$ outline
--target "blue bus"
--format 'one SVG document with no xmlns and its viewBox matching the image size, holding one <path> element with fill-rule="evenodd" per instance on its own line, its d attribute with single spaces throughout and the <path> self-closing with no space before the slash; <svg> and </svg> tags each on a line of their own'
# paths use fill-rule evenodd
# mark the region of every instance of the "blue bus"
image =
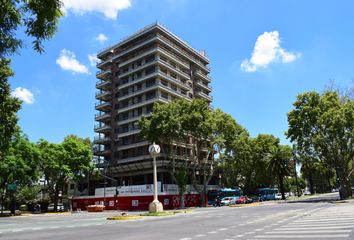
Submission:
<svg viewBox="0 0 354 240">
<path fill-rule="evenodd" d="M 259 188 L 258 191 L 258 196 L 260 201 L 275 200 L 276 200 L 276 195 L 279 193 L 278 188 Z"/>
<path fill-rule="evenodd" d="M 237 188 L 238 189 L 226 188 L 221 188 L 223 189 L 215 190 L 209 190 L 208 193 L 208 205 L 214 205 L 216 199 L 219 194 L 220 199 L 221 199 L 225 197 L 234 197 L 238 198 L 242 195 L 242 191 L 241 190 Z"/>
</svg>

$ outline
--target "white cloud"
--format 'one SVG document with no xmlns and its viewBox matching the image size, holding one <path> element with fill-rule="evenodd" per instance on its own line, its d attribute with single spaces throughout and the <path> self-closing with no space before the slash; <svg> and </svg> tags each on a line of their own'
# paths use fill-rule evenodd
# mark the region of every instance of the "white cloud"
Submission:
<svg viewBox="0 0 354 240">
<path fill-rule="evenodd" d="M 71 11 L 78 14 L 83 14 L 87 12 L 91 12 L 96 11 L 102 13 L 106 17 L 113 20 L 117 19 L 118 11 L 131 7 L 131 1 L 129 0 L 63 0 L 63 8 L 64 12 Z"/>
<path fill-rule="evenodd" d="M 96 66 L 97 63 L 100 62 L 100 59 L 96 57 L 98 56 L 95 54 L 88 54 L 88 58 L 90 62 L 91 67 L 92 66 Z"/>
<path fill-rule="evenodd" d="M 62 50 L 61 50 L 59 58 L 56 61 L 57 64 L 64 70 L 71 71 L 73 74 L 78 73 L 82 73 L 89 74 L 88 68 L 84 65 L 78 62 L 74 53 L 68 50 L 64 49 Z"/>
<path fill-rule="evenodd" d="M 100 42 L 102 44 L 106 41 L 108 40 L 107 36 L 103 35 L 105 34 L 100 33 L 97 37 L 94 38 L 95 40 Z"/>
<path fill-rule="evenodd" d="M 272 32 L 265 32 L 257 38 L 250 60 L 246 59 L 241 63 L 241 70 L 248 72 L 254 72 L 258 70 L 263 68 L 267 68 L 268 65 L 273 62 L 277 62 L 281 61 L 283 63 L 288 63 L 293 61 L 300 57 L 301 53 L 288 52 L 280 46 L 280 40 L 278 31 L 274 31 Z"/>
<path fill-rule="evenodd" d="M 15 97 L 23 101 L 24 103 L 29 104 L 33 104 L 35 100 L 34 97 L 33 93 L 31 93 L 28 89 L 20 87 L 18 87 L 13 91 L 11 92 L 11 96 Z"/>
</svg>

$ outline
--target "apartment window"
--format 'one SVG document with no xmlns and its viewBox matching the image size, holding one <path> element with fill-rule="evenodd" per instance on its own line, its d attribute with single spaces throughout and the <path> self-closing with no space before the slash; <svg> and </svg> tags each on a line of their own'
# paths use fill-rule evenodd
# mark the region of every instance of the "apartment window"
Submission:
<svg viewBox="0 0 354 240">
<path fill-rule="evenodd" d="M 175 63 L 174 62 L 170 62 L 170 63 L 175 69 L 177 67 Z"/>
<path fill-rule="evenodd" d="M 165 86 L 168 86 L 168 83 L 166 82 L 167 81 L 161 80 L 161 84 Z"/>
<path fill-rule="evenodd" d="M 177 86 L 171 84 L 171 89 L 175 91 L 177 91 Z"/>
<path fill-rule="evenodd" d="M 138 91 L 142 89 L 142 84 L 140 83 L 136 85 L 136 90 Z"/>
<path fill-rule="evenodd" d="M 161 97 L 165 99 L 168 99 L 168 94 L 164 92 L 161 92 Z"/>
<path fill-rule="evenodd" d="M 185 90 L 181 90 L 181 94 L 186 95 L 186 91 Z"/>
<path fill-rule="evenodd" d="M 170 74 L 172 78 L 177 79 L 177 75 L 173 73 Z"/>
<path fill-rule="evenodd" d="M 129 71 L 129 67 L 125 67 L 124 68 L 123 67 L 121 71 L 123 72 L 121 73 L 125 73 Z"/>
<path fill-rule="evenodd" d="M 153 110 L 153 104 L 149 104 L 151 105 L 147 105 L 146 108 L 146 113 L 148 114 L 152 112 Z"/>
<path fill-rule="evenodd" d="M 136 63 L 136 64 L 138 67 L 142 65 L 142 61 L 140 60 L 139 59 Z"/>
<path fill-rule="evenodd" d="M 167 74 L 167 70 L 165 68 L 161 68 L 160 71 L 166 74 Z"/>
<path fill-rule="evenodd" d="M 146 93 L 146 95 L 145 99 L 148 100 L 152 99 L 156 97 L 156 93 L 157 92 L 154 91 Z"/>
<path fill-rule="evenodd" d="M 136 76 L 137 74 L 137 79 L 141 78 L 142 76 L 142 72 L 141 71 L 137 72 Z"/>
<path fill-rule="evenodd" d="M 146 88 L 150 87 L 151 86 L 155 85 L 155 79 L 149 79 L 148 81 L 147 79 L 145 86 L 146 84 Z"/>
<path fill-rule="evenodd" d="M 161 56 L 160 55 L 160 59 L 165 62 L 167 62 L 167 59 L 165 57 Z"/>
<path fill-rule="evenodd" d="M 153 66 L 154 67 L 147 68 L 145 71 L 145 75 L 147 75 L 155 72 L 155 67 Z"/>
<path fill-rule="evenodd" d="M 148 63 L 154 60 L 155 60 L 155 55 L 151 55 L 149 56 L 148 56 L 145 58 L 145 62 Z"/>
<path fill-rule="evenodd" d="M 188 96 L 191 98 L 193 98 L 193 94 L 192 93 L 188 93 Z"/>
</svg>

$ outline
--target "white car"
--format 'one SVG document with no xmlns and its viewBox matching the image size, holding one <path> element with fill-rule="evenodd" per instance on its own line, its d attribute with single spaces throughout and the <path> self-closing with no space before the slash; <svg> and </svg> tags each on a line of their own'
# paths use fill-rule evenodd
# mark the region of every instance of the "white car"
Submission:
<svg viewBox="0 0 354 240">
<path fill-rule="evenodd" d="M 231 204 L 236 204 L 236 197 L 225 197 L 221 199 L 221 206 L 227 206 Z"/>
<path fill-rule="evenodd" d="M 58 203 L 57 208 L 57 212 L 62 212 L 64 211 L 64 207 L 62 203 Z M 54 204 L 50 204 L 49 206 L 48 204 L 48 212 L 53 212 L 54 210 Z"/>
<path fill-rule="evenodd" d="M 277 193 L 276 195 L 275 193 L 275 200 L 281 200 L 282 198 L 282 194 L 281 193 Z"/>
</svg>

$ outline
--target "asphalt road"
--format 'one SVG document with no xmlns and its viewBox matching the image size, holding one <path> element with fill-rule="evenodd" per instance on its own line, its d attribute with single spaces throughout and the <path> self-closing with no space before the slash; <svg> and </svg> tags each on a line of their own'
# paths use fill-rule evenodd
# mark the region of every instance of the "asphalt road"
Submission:
<svg viewBox="0 0 354 240">
<path fill-rule="evenodd" d="M 238 239 L 347 239 L 354 239 L 354 201 L 338 202 L 330 201 L 335 198 L 333 194 L 325 197 L 318 197 L 311 200 L 302 201 L 274 202 L 267 202 L 257 206 L 208 208 L 196 209 L 190 213 L 181 213 L 173 216 L 163 217 L 147 217 L 138 220 L 120 221 L 111 221 L 105 220 L 107 216 L 113 216 L 115 212 L 66 214 L 60 215 L 44 215 L 4 218 L 0 218 L 0 239 L 13 240 L 32 240 L 36 239 L 57 240 L 67 239 L 84 240 L 93 240 L 102 239 L 106 240 L 117 239 L 131 240 L 144 239 L 184 240 L 211 239 L 223 240 Z"/>
</svg>

